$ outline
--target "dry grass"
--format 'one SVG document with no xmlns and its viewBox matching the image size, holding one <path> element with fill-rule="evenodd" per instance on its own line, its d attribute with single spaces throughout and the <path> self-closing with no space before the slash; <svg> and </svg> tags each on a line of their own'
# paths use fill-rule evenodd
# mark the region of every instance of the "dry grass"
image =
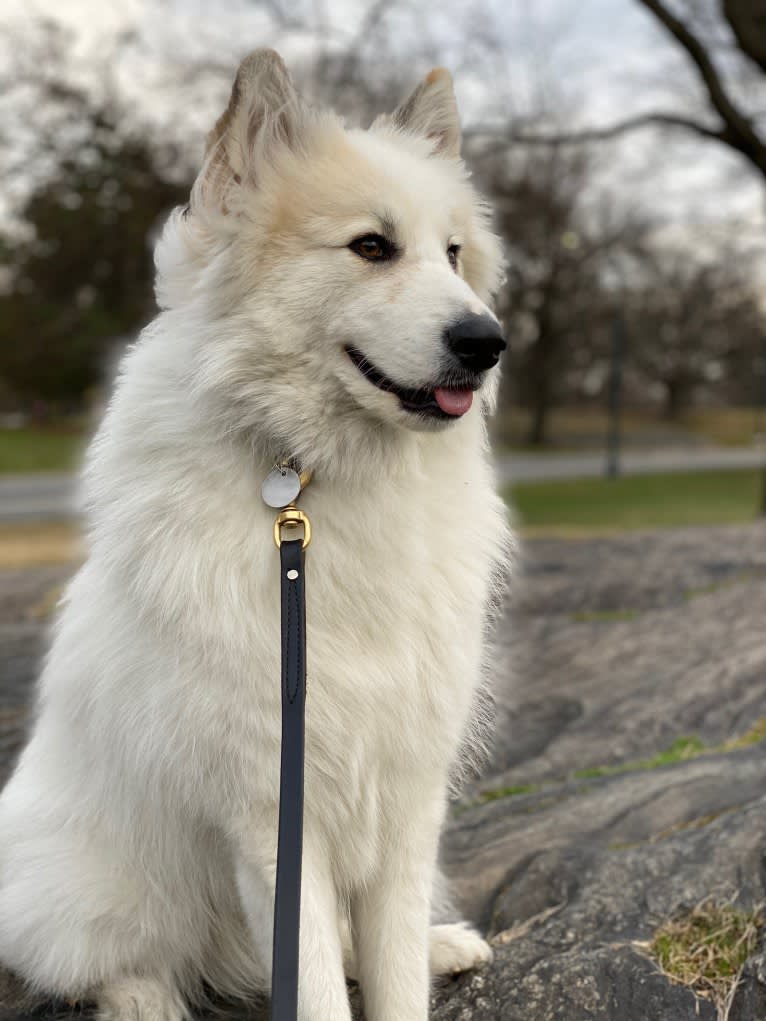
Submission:
<svg viewBox="0 0 766 1021">
<path fill-rule="evenodd" d="M 730 739 L 721 746 L 721 750 L 725 752 L 751 747 L 766 739 L 766 715 L 756 721 L 748 731 L 736 738 Z"/>
<path fill-rule="evenodd" d="M 649 952 L 667 977 L 692 989 L 696 996 L 709 1000 L 715 1005 L 721 1021 L 725 1021 L 745 962 L 755 951 L 763 919 L 760 907 L 747 911 L 736 908 L 731 903 L 719 904 L 709 899 L 702 902 L 685 915 L 665 923 L 656 932 L 648 948 Z"/>
<path fill-rule="evenodd" d="M 758 436 L 766 427 L 766 420 L 762 410 L 754 407 L 691 408 L 674 422 L 664 419 L 659 410 L 627 408 L 623 411 L 621 426 L 624 439 L 634 445 L 650 445 L 692 442 L 730 446 L 747 446 L 757 441 Z M 602 449 L 609 426 L 607 411 L 602 407 L 555 407 L 550 414 L 548 449 Z M 529 450 L 526 440 L 530 423 L 530 413 L 523 408 L 502 409 L 493 421 L 492 429 L 498 446 Z"/>
<path fill-rule="evenodd" d="M 0 569 L 14 569 L 72 562 L 79 554 L 79 542 L 76 528 L 66 523 L 45 523 L 43 524 L 9 524 L 0 526 Z"/>
<path fill-rule="evenodd" d="M 709 442 L 722 445 L 733 446 L 748 445 L 756 441 L 758 435 L 766 426 L 763 410 L 753 407 L 727 407 L 712 409 L 699 409 L 686 412 L 681 421 L 682 425 Z"/>
</svg>

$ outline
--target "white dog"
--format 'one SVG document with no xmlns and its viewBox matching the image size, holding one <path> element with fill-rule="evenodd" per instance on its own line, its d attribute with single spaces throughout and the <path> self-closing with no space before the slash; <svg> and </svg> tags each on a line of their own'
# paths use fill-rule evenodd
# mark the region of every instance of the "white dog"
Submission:
<svg viewBox="0 0 766 1021">
<path fill-rule="evenodd" d="M 504 341 L 487 303 L 499 282 L 500 247 L 459 155 L 460 131 L 450 75 L 433 70 L 403 106 L 365 131 L 347 129 L 332 113 L 311 111 L 301 102 L 278 55 L 257 50 L 238 71 L 228 108 L 210 135 L 207 155 L 187 208 L 173 213 L 157 249 L 159 315 L 124 358 L 115 395 L 85 463 L 88 558 L 68 589 L 42 678 L 35 729 L 0 802 L 0 960 L 40 990 L 98 999 L 104 1018 L 176 1021 L 203 984 L 238 996 L 269 985 L 280 755 L 280 638 L 279 559 L 272 537 L 273 515 L 259 497 L 262 480 L 277 461 L 288 457 L 314 474 L 299 503 L 312 522 L 313 540 L 307 552 L 308 693 L 300 1000 L 301 1021 L 349 1021 L 342 933 L 350 932 L 368 1021 L 426 1021 L 431 972 L 467 969 L 489 959 L 489 947 L 465 924 L 429 926 L 450 777 L 468 740 L 481 677 L 488 602 L 510 545 L 504 505 L 494 491 L 484 421 L 497 387 L 495 366 Z"/>
</svg>

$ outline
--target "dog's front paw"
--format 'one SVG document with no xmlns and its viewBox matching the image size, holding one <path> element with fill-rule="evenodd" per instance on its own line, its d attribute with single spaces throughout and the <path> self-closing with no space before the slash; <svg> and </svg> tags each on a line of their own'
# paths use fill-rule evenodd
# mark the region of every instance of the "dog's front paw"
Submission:
<svg viewBox="0 0 766 1021">
<path fill-rule="evenodd" d="M 432 975 L 453 975 L 484 966 L 490 962 L 493 955 L 490 947 L 477 932 L 464 923 L 457 924 L 438 925 L 430 927 L 430 967 Z"/>
<path fill-rule="evenodd" d="M 134 977 L 124 979 L 107 986 L 100 992 L 98 1006 L 97 1021 L 188 1021 L 190 1016 L 185 1003 L 172 986 L 164 984 L 151 979 Z"/>
</svg>

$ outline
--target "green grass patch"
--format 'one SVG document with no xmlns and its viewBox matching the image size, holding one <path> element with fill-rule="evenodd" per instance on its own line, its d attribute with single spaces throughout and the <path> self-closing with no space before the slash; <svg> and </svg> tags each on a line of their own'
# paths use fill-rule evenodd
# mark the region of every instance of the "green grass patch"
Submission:
<svg viewBox="0 0 766 1021">
<path fill-rule="evenodd" d="M 630 529 L 743 522 L 753 520 L 758 514 L 761 489 L 761 474 L 757 469 L 693 473 L 676 473 L 626 477 L 610 480 L 602 478 L 514 484 L 506 488 L 505 495 L 514 507 L 521 525 L 529 528 Z"/>
<path fill-rule="evenodd" d="M 680 737 L 666 750 L 650 758 L 622 764 L 589 767 L 573 772 L 573 778 L 584 779 L 610 776 L 639 771 L 651 770 L 698 757 L 705 754 L 720 754 L 752 747 L 766 740 L 766 717 L 762 717 L 754 723 L 752 727 L 742 735 L 728 740 L 718 745 L 708 746 L 696 735 Z"/>
<path fill-rule="evenodd" d="M 678 738 L 667 750 L 647 759 L 609 766 L 601 766 L 589 767 L 575 771 L 572 775 L 578 779 L 585 779 L 617 775 L 632 772 L 651 770 L 699 756 L 709 750 L 698 736 L 690 736 Z"/>
<path fill-rule="evenodd" d="M 82 432 L 61 429 L 24 428 L 22 429 L 0 429 L 0 473 L 16 473 L 58 471 L 70 471 L 76 467 L 84 444 Z"/>
<path fill-rule="evenodd" d="M 608 610 L 578 611 L 571 614 L 571 619 L 576 622 L 608 622 L 628 620 L 634 619 L 639 615 L 640 611 L 628 608 L 619 608 Z"/>
<path fill-rule="evenodd" d="M 721 905 L 709 900 L 698 905 L 691 911 L 664 924 L 656 932 L 647 949 L 667 977 L 692 989 L 697 996 L 709 1000 L 715 1004 L 720 1016 L 726 1016 L 742 968 L 748 958 L 755 952 L 763 919 L 759 908 L 744 911 L 727 904 Z"/>
<path fill-rule="evenodd" d="M 485 803 L 526 794 L 535 793 L 540 790 L 540 785 L 536 784 L 528 784 L 526 785 L 509 786 L 485 791 L 481 793 L 481 801 Z"/>
<path fill-rule="evenodd" d="M 683 736 L 675 740 L 668 749 L 648 758 L 625 763 L 587 767 L 577 770 L 570 774 L 571 779 L 585 780 L 602 778 L 652 770 L 696 758 L 703 755 L 720 754 L 752 747 L 766 740 L 766 717 L 761 717 L 747 732 L 716 745 L 706 745 L 698 735 Z M 550 788 L 556 781 L 546 780 L 542 782 L 501 787 L 482 791 L 475 805 L 528 794 L 538 793 Z M 679 826 L 705 825 L 723 813 L 717 813 Z M 585 784 L 573 793 L 578 795 L 588 793 L 592 785 Z M 612 849 L 635 846 L 635 844 L 612 845 Z M 548 806 L 536 803 L 534 812 Z M 662 834 L 669 835 L 675 828 L 671 828 Z M 548 803 L 554 803 L 561 798 L 554 798 Z M 463 806 L 462 811 L 472 806 Z"/>
</svg>

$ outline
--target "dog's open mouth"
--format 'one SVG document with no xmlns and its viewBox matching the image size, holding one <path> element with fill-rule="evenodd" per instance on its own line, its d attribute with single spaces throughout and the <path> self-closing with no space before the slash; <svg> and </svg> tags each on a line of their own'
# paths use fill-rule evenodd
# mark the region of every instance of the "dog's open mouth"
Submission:
<svg viewBox="0 0 766 1021">
<path fill-rule="evenodd" d="M 348 346 L 344 349 L 351 360 L 365 378 L 380 390 L 390 393 L 397 397 L 403 409 L 409 412 L 445 419 L 454 419 L 462 416 L 471 408 L 475 391 L 480 382 L 450 381 L 448 385 L 416 389 L 406 388 L 398 385 L 370 362 L 368 358 L 355 348 Z"/>
</svg>

